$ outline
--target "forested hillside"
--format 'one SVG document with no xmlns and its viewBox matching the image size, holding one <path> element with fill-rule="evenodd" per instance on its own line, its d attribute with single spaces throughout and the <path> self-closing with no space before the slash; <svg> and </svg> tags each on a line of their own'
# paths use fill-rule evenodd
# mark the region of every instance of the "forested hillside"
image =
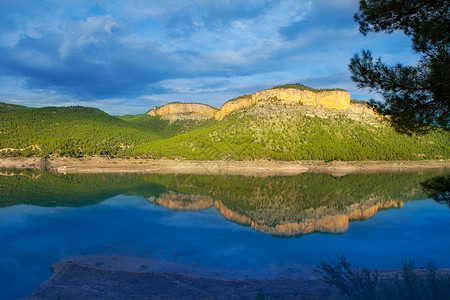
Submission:
<svg viewBox="0 0 450 300">
<path fill-rule="evenodd" d="M 160 138 L 154 131 L 109 115 L 99 109 L 84 107 L 57 107 L 31 108 L 15 105 L 0 103 L 0 147 L 2 155 L 25 156 L 36 155 L 41 156 L 51 154 L 63 156 L 104 155 L 114 156 L 127 154 L 127 148 L 143 143 L 153 141 Z"/>
<path fill-rule="evenodd" d="M 437 129 L 425 135 L 407 135 L 396 132 L 388 123 L 373 117 L 359 120 L 350 117 L 344 113 L 333 113 L 317 116 L 318 111 L 309 111 L 302 108 L 271 103 L 258 104 L 229 115 L 221 120 L 167 120 L 157 116 L 142 115 L 115 117 L 95 108 L 79 107 L 58 107 L 32 108 L 0 103 L 0 156 L 43 156 L 47 155 L 76 157 L 98 155 L 117 157 L 137 156 L 152 158 L 215 160 L 251 160 L 258 159 L 281 160 L 389 160 L 450 159 L 450 138 L 448 132 Z"/>
<path fill-rule="evenodd" d="M 121 119 L 143 128 L 151 130 L 158 133 L 158 135 L 164 138 L 168 138 L 184 133 L 188 132 L 195 129 L 212 123 L 215 120 L 192 120 L 188 119 L 171 121 L 157 116 L 150 116 L 147 114 L 140 114 L 138 115 L 133 115 L 117 116 Z"/>
<path fill-rule="evenodd" d="M 170 138 L 140 145 L 133 149 L 133 154 L 159 158 L 214 159 L 246 160 L 261 159 L 288 160 L 389 160 L 402 159 L 409 160 L 450 158 L 450 138 L 448 132 L 437 130 L 424 135 L 409 135 L 398 133 L 386 122 L 377 119 L 363 120 L 354 120 L 344 115 L 336 115 L 323 118 L 309 115 L 282 106 L 266 105 L 265 107 L 255 106 L 225 118 L 218 122 L 211 123 L 187 133 Z"/>
</svg>

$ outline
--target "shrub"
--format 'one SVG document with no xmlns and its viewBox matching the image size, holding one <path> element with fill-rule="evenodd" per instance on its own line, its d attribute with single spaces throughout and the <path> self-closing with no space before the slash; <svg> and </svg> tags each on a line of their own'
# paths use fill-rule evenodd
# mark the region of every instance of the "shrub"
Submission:
<svg viewBox="0 0 450 300">
<path fill-rule="evenodd" d="M 439 299 L 447 299 L 450 294 L 450 274 L 441 275 L 437 274 L 435 267 L 432 263 L 429 264 L 428 273 L 424 276 L 418 275 L 414 268 L 414 262 L 409 262 L 405 261 L 400 278 L 398 275 L 393 279 L 380 279 L 377 270 L 357 269 L 352 269 L 343 254 L 337 257 L 337 261 L 330 264 L 321 261 L 318 267 L 321 279 L 329 284 L 338 288 L 342 293 L 343 299 L 371 299 L 375 300 L 382 299 Z"/>
</svg>

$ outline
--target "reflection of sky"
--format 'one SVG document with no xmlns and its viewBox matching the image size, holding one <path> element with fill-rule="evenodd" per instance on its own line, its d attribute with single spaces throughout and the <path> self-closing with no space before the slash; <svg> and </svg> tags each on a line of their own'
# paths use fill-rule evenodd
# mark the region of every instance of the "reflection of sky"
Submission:
<svg viewBox="0 0 450 300">
<path fill-rule="evenodd" d="M 312 234 L 296 238 L 278 238 L 256 232 L 249 228 L 227 221 L 213 208 L 202 211 L 171 211 L 161 207 L 154 206 L 142 198 L 117 196 L 98 205 L 78 208 L 46 208 L 23 205 L 0 208 L 0 289 L 13 296 L 21 296 L 48 278 L 51 273 L 49 265 L 72 256 L 92 254 L 109 254 L 147 257 L 189 265 L 193 263 L 203 267 L 220 269 L 223 276 L 277 276 L 278 272 L 272 266 L 281 266 L 316 265 L 319 259 L 332 260 L 335 254 L 344 253 L 352 264 L 360 267 L 379 268 L 401 268 L 404 259 L 414 260 L 417 266 L 427 266 L 427 262 L 432 261 L 438 267 L 450 267 L 450 259 L 447 252 L 450 247 L 450 236 L 447 230 L 450 226 L 449 209 L 430 200 L 408 202 L 402 209 L 393 209 L 380 212 L 370 220 L 351 223 L 347 233 L 335 235 L 329 234 Z"/>
<path fill-rule="evenodd" d="M 391 64 L 399 62 L 407 64 L 416 62 L 418 57 L 411 49 L 411 41 L 401 33 L 361 35 L 352 15 L 358 10 L 358 0 L 336 1 L 332 0 L 240 1 L 217 0 L 193 1 L 184 0 L 166 1 L 60 1 L 52 0 L 36 1 L 0 1 L 0 101 L 34 106 L 63 105 L 78 105 L 95 106 L 114 114 L 142 113 L 154 106 L 173 101 L 194 101 L 219 106 L 229 99 L 279 84 L 299 82 L 317 88 L 339 87 L 349 90 L 354 99 L 364 99 L 375 96 L 356 88 L 349 78 L 348 61 L 354 54 L 363 48 L 373 50 L 375 57 L 381 57 Z"/>
</svg>

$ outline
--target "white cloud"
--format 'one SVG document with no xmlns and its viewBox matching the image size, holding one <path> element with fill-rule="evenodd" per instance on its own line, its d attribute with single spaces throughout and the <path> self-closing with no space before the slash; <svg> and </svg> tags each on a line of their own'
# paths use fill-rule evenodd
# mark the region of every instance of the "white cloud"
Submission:
<svg viewBox="0 0 450 300">
<path fill-rule="evenodd" d="M 104 16 L 96 16 L 87 18 L 85 21 L 78 21 L 68 25 L 62 34 L 63 36 L 61 45 L 59 49 L 60 58 L 65 59 L 72 49 L 77 48 L 82 48 L 86 45 L 105 42 L 113 35 L 113 30 L 118 29 L 120 26 L 114 17 L 110 15 Z"/>
<path fill-rule="evenodd" d="M 392 35 L 374 34 L 364 38 L 360 35 L 351 17 L 358 4 L 357 0 L 336 1 L 332 0 L 304 1 L 293 0 L 275 1 L 190 1 L 186 0 L 156 1 L 133 0 L 127 1 L 67 1 L 45 0 L 31 3 L 27 9 L 20 10 L 20 5 L 0 5 L 0 55 L 0 75 L 6 79 L 0 86 L 2 99 L 12 99 L 37 106 L 75 104 L 101 107 L 109 112 L 137 113 L 145 107 L 175 100 L 203 102 L 219 106 L 227 99 L 282 83 L 314 83 L 318 88 L 337 83 L 352 91 L 357 89 L 350 80 L 347 64 L 352 55 L 364 48 L 373 50 L 374 56 L 380 56 L 388 62 L 414 63 L 418 56 L 412 53 L 409 39 L 398 33 Z M 335 74 L 346 79 L 338 81 Z M 15 82 L 9 87 L 5 82 Z"/>
</svg>

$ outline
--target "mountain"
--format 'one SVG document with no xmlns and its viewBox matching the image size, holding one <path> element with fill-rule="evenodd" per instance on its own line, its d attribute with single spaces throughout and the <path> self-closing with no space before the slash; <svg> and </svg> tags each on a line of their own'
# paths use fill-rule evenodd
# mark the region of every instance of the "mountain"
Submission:
<svg viewBox="0 0 450 300">
<path fill-rule="evenodd" d="M 230 114 L 252 106 L 258 103 L 275 102 L 280 103 L 297 105 L 322 109 L 329 109 L 341 111 L 346 110 L 351 111 L 360 109 L 358 104 L 353 105 L 350 100 L 350 96 L 348 92 L 340 89 L 313 89 L 300 84 L 290 84 L 288 85 L 276 86 L 270 89 L 259 91 L 251 95 L 244 95 L 230 100 L 224 103 L 219 109 L 203 104 L 174 102 L 158 107 L 151 109 L 147 114 L 151 116 L 158 116 L 168 120 L 189 119 L 193 120 L 206 119 L 216 119 L 220 120 Z"/>
<path fill-rule="evenodd" d="M 38 109 L 0 103 L 0 155 L 10 156 L 47 155 L 81 156 L 85 155 L 134 156 L 175 159 L 233 160 L 252 160 L 256 159 L 283 160 L 387 160 L 450 159 L 450 137 L 448 133 L 438 128 L 425 135 L 406 135 L 397 132 L 365 102 L 351 100 L 348 92 L 338 89 L 312 89 L 299 84 L 279 86 L 229 100 L 218 109 L 204 104 L 175 102 L 151 109 L 145 114 L 116 117 L 97 109 L 84 107 L 44 108 Z"/>
<path fill-rule="evenodd" d="M 211 118 L 210 122 L 194 130 L 166 139 L 140 145 L 131 150 L 133 154 L 157 158 L 182 159 L 248 160 L 259 159 L 290 160 L 354 160 L 437 159 L 450 157 L 450 139 L 448 133 L 439 129 L 424 135 L 407 135 L 396 132 L 386 121 L 375 113 L 367 103 L 351 101 L 348 92 L 341 90 L 317 90 L 298 85 L 284 85 L 227 101 Z M 176 119 L 176 115 L 166 112 L 161 118 Z"/>
</svg>

